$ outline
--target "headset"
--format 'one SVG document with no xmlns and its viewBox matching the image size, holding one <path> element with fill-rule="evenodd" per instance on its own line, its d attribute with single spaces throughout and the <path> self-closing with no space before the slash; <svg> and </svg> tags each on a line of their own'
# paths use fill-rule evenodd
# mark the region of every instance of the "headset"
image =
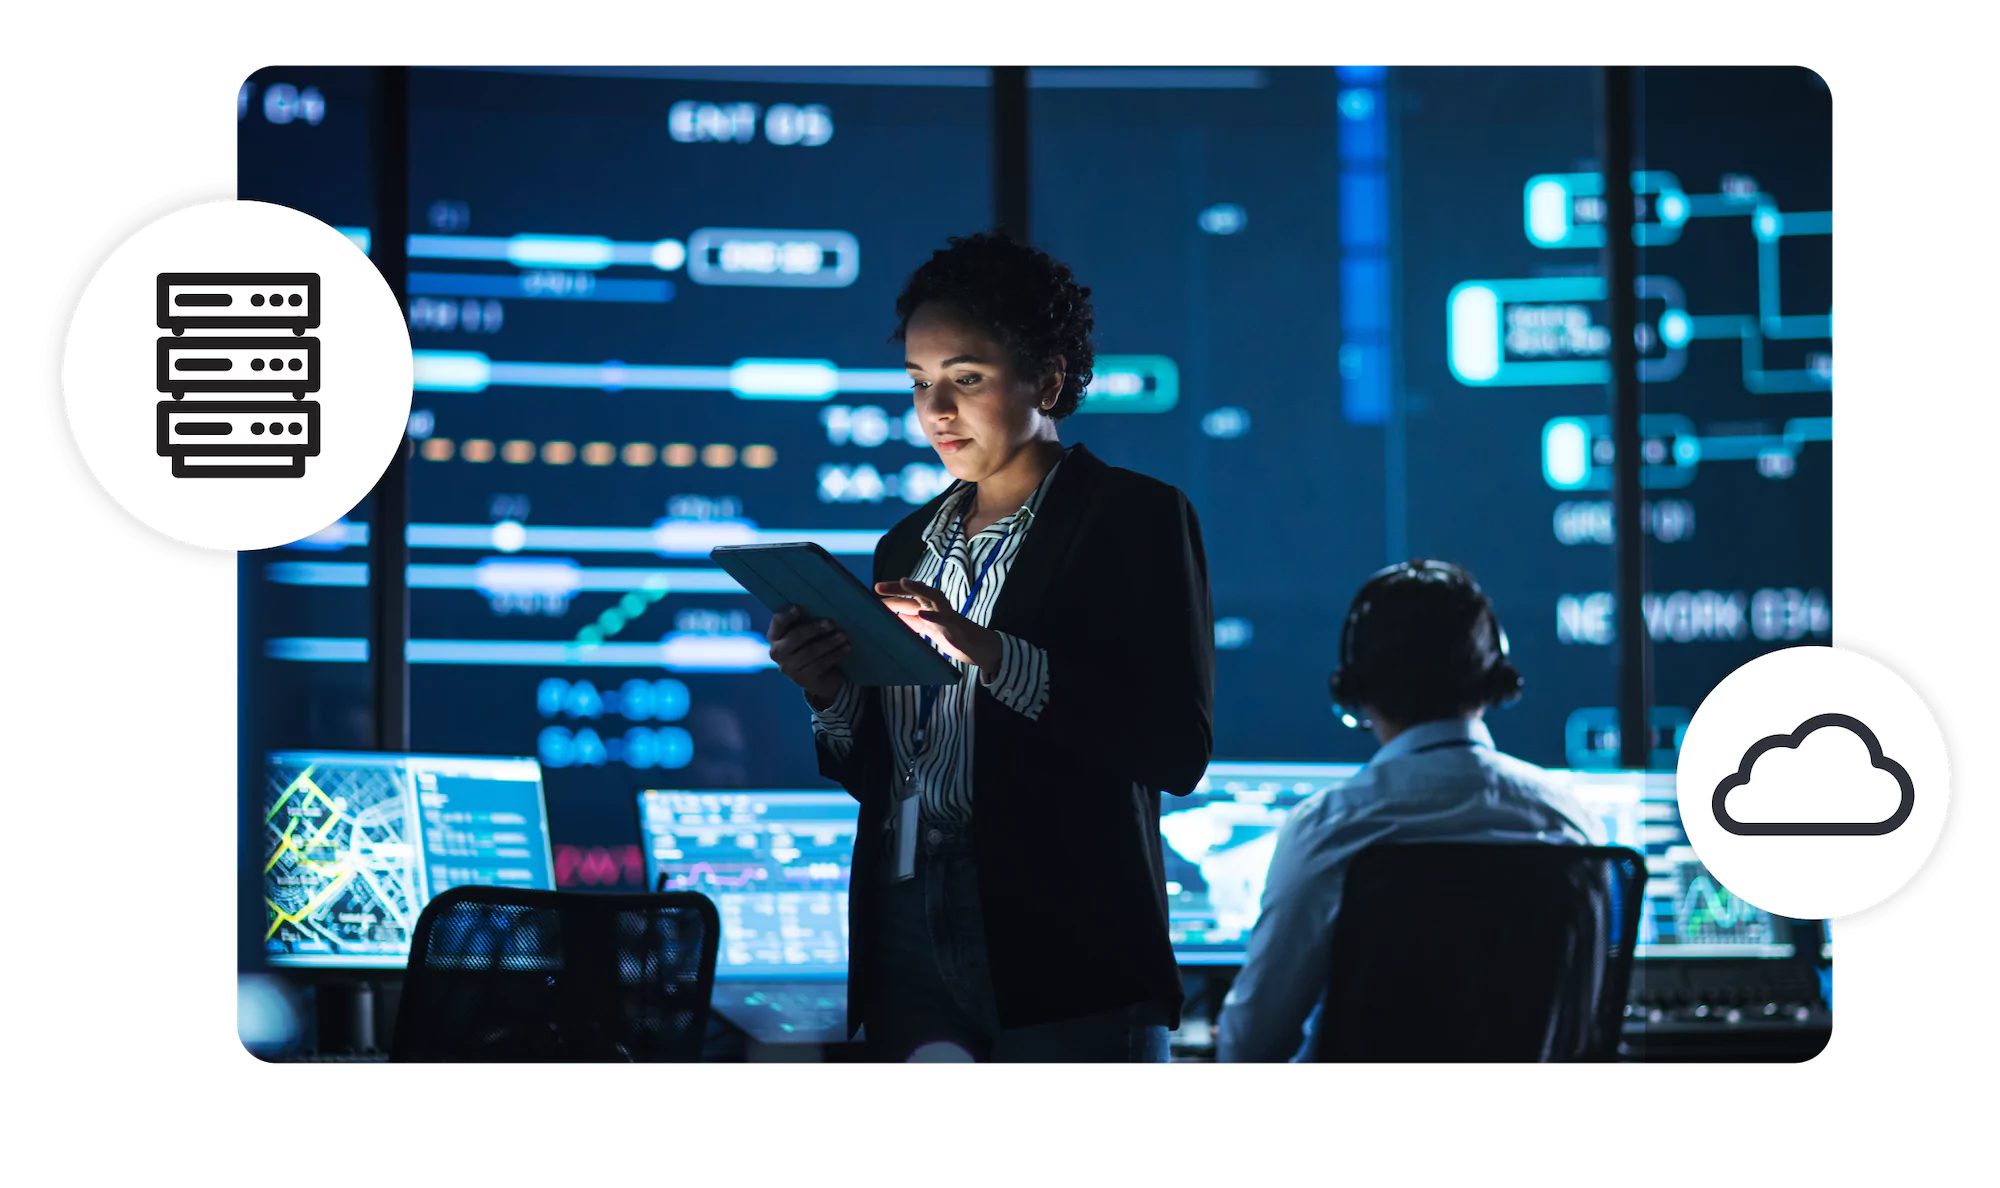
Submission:
<svg viewBox="0 0 2000 1188">
<path fill-rule="evenodd" d="M 1454 630 L 1466 630 L 1483 618 L 1492 632 L 1494 660 L 1481 675 L 1481 700 L 1489 706 L 1508 705 L 1519 699 L 1524 683 L 1523 675 L 1510 663 L 1508 639 L 1489 598 L 1467 571 L 1448 562 L 1421 559 L 1393 564 L 1374 573 L 1355 594 L 1341 629 L 1339 666 L 1329 679 L 1329 691 L 1342 722 L 1353 729 L 1372 726 L 1359 712 L 1368 703 L 1376 674 L 1356 666 L 1354 648 L 1357 631 L 1374 607 L 1376 597 L 1394 580 L 1425 574 L 1441 574 L 1450 588 L 1460 595 L 1467 614 L 1463 625 L 1454 625 Z"/>
</svg>

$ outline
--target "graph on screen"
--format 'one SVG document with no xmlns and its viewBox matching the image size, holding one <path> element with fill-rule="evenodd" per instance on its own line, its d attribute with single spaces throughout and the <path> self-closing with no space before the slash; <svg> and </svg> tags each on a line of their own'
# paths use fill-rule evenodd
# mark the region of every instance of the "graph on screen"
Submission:
<svg viewBox="0 0 2000 1188">
<path fill-rule="evenodd" d="M 721 792 L 650 790 L 638 794 L 639 822 L 649 884 L 660 890 L 696 890 L 715 900 L 724 934 L 716 971 L 719 978 L 845 977 L 847 966 L 848 889 L 858 806 L 846 792 L 764 791 Z"/>
</svg>

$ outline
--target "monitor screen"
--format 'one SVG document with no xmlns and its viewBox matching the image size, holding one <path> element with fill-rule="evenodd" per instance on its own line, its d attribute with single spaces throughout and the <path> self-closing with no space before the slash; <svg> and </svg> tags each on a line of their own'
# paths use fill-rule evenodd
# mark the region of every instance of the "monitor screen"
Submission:
<svg viewBox="0 0 2000 1188">
<path fill-rule="evenodd" d="M 409 80 L 406 308 L 414 354 L 408 569 L 413 746 L 539 756 L 553 789 L 559 838 L 585 852 L 628 841 L 633 788 L 803 788 L 818 779 L 809 733 L 761 728 L 798 713 L 797 690 L 768 670 L 764 609 L 707 559 L 713 544 L 812 539 L 865 577 L 877 538 L 950 482 L 915 419 L 902 353 L 888 338 L 902 281 L 947 239 L 993 222 L 992 95 L 985 69 L 414 69 Z M 1373 568 L 1414 555 L 1465 563 L 1493 596 L 1532 691 L 1506 718 L 1509 749 L 1540 765 L 1604 769 L 1617 764 L 1615 531 L 1603 397 L 1608 309 L 1596 270 L 1604 207 L 1595 156 L 1594 71 L 1581 67 L 1054 68 L 1030 76 L 1032 236 L 1093 289 L 1097 355 L 1091 392 L 1061 438 L 1185 490 L 1202 518 L 1213 592 L 1217 753 L 1331 762 L 1365 758 L 1370 740 L 1336 730 L 1316 688 L 1337 653 L 1341 606 Z M 1669 767 L 1692 709 L 1723 675 L 1765 650 L 1831 640 L 1831 97 L 1822 81 L 1802 68 L 1645 69 L 1638 320 L 1647 411 L 1641 425 L 1654 764 Z M 317 746 L 366 737 L 370 506 L 250 566 L 276 726 Z M 367 133 L 376 100 L 366 70 L 272 67 L 247 80 L 239 105 L 239 197 L 296 205 L 379 251 Z M 909 184 L 913 148 L 954 162 Z M 1316 359 L 1279 374 L 1245 360 Z"/>
<path fill-rule="evenodd" d="M 725 939 L 716 966 L 717 978 L 845 978 L 848 960 L 848 886 L 858 815 L 858 802 L 842 791 L 730 791 L 646 790 L 638 794 L 638 811 L 648 887 L 701 891 L 715 900 Z"/>
<path fill-rule="evenodd" d="M 275 965 L 391 968 L 405 966 L 417 917 L 432 896 L 454 885 L 485 884 L 554 889 L 554 876 L 539 765 L 533 759 L 334 752 L 280 752 L 267 755 L 265 836 L 266 954 Z"/>
<path fill-rule="evenodd" d="M 1214 762 L 1190 796 L 1162 798 L 1161 818 L 1170 936 L 1180 964 L 1240 964 L 1250 930 L 1257 918 L 1265 880 L 1278 829 L 1292 808 L 1315 794 L 1347 779 L 1360 768 L 1355 764 Z"/>
<path fill-rule="evenodd" d="M 638 793 L 638 810 L 648 886 L 703 891 L 716 901 L 726 935 L 717 978 L 839 978 L 847 970 L 847 892 L 859 807 L 845 792 L 651 790 Z M 1358 773 L 1358 764 L 1214 762 L 1191 795 L 1162 797 L 1160 818 L 1170 933 L 1177 961 L 1184 966 L 1241 964 L 1258 914 L 1278 830 L 1296 806 Z M 1680 824 L 1672 773 L 1554 770 L 1604 826 L 1608 840 L 1644 854 L 1649 874 L 1636 955 L 1643 957 L 1791 957 L 1790 923 L 1739 900 L 1714 880 L 1696 857 Z"/>
<path fill-rule="evenodd" d="M 1789 921 L 1744 903 L 1715 880 L 1697 858 L 1681 822 L 1673 774 L 1664 772 L 1602 771 L 1561 771 L 1580 800 L 1601 818 L 1611 843 L 1630 847 L 1644 856 L 1649 871 L 1637 949 L 1639 957 L 1731 957 L 1786 958 L 1794 955 Z"/>
<path fill-rule="evenodd" d="M 1359 765 L 1215 763 L 1191 796 L 1166 798 L 1162 807 L 1172 940 L 1182 965 L 1240 965 L 1257 916 L 1278 829 L 1297 804 L 1359 771 Z M 1610 843 L 1628 846 L 1645 856 L 1649 875 L 1637 949 L 1639 957 L 1791 957 L 1788 922 L 1741 901 L 1713 879 L 1694 854 L 1680 821 L 1672 773 L 1554 770 L 1603 825 Z"/>
</svg>

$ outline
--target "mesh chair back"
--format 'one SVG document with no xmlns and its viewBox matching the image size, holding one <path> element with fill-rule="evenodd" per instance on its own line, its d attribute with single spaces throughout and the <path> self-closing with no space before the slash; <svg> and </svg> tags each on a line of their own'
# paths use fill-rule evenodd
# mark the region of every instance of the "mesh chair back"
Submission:
<svg viewBox="0 0 2000 1188">
<path fill-rule="evenodd" d="M 701 893 L 610 894 L 464 886 L 443 891 L 425 906 L 415 929 L 390 1058 L 413 1061 L 665 1061 L 698 1059 L 706 1033 L 720 928 L 714 904 Z"/>
<path fill-rule="evenodd" d="M 1628 848 L 1542 844 L 1414 843 L 1372 845 L 1357 855 L 1349 869 L 1331 943 L 1328 996 L 1314 1035 L 1316 1060 L 1405 1061 L 1558 1061 L 1614 1058 L 1630 975 L 1646 875 L 1642 857 Z"/>
</svg>

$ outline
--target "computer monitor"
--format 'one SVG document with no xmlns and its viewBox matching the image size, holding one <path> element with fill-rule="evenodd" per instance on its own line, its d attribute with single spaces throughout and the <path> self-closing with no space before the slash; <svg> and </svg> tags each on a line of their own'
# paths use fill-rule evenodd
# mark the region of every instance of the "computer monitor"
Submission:
<svg viewBox="0 0 2000 1188">
<path fill-rule="evenodd" d="M 847 891 L 859 805 L 845 792 L 794 790 L 730 791 L 650 790 L 637 794 L 639 825 L 648 886 L 703 891 L 716 901 L 725 932 L 717 979 L 844 978 L 848 959 Z M 1172 939 L 1178 959 L 1186 964 L 1240 964 L 1249 927 L 1254 921 L 1277 825 L 1290 807 L 1359 770 L 1356 764 L 1215 763 L 1190 797 L 1163 797 L 1161 821 Z"/>
<path fill-rule="evenodd" d="M 1278 828 L 1292 809 L 1306 799 L 1351 777 L 1360 767 L 1354 764 L 1214 762 L 1190 795 L 1162 797 L 1161 820 L 1170 934 L 1178 963 L 1185 965 L 1233 965 L 1242 963 L 1250 931 L 1256 920 Z"/>
<path fill-rule="evenodd" d="M 715 898 L 725 931 L 717 979 L 844 978 L 847 961 L 847 891 L 859 806 L 846 792 L 797 790 L 737 791 L 649 790 L 638 794 L 638 813 L 649 886 L 700 890 Z M 1180 965 L 1240 965 L 1259 910 L 1277 831 L 1298 804 L 1354 776 L 1360 764 L 1214 762 L 1190 795 L 1162 797 L 1161 820 L 1170 938 Z M 1603 824 L 1608 840 L 1644 854 L 1650 871 L 1637 951 L 1640 957 L 1791 957 L 1789 923 L 1735 899 L 1696 860 L 1680 823 L 1672 773 L 1554 770 L 1549 774 L 1565 784 Z"/>
<path fill-rule="evenodd" d="M 1353 776 L 1359 765 L 1216 762 L 1191 795 L 1163 800 L 1162 819 L 1171 937 L 1181 965 L 1235 965 L 1244 961 L 1250 931 L 1257 918 L 1277 831 L 1298 803 Z M 1627 846 L 1644 855 L 1649 873 L 1636 953 L 1639 957 L 1727 957 L 1788 958 L 1794 954 L 1788 922 L 1746 904 L 1721 887 L 1695 857 L 1680 822 L 1673 773 L 1552 770 L 1603 824 L 1609 842 Z"/>
<path fill-rule="evenodd" d="M 344 752 L 281 752 L 268 754 L 264 824 L 267 958 L 274 966 L 399 969 L 406 965 L 417 916 L 433 895 L 454 885 L 487 884 L 554 889 L 554 874 L 540 768 L 534 759 Z"/>
<path fill-rule="evenodd" d="M 1636 953 L 1641 958 L 1723 957 L 1790 958 L 1795 952 L 1790 921 L 1747 904 L 1718 883 L 1697 858 L 1681 821 L 1673 772 L 1567 770 L 1555 772 L 1602 822 L 1612 843 L 1626 846 L 1644 855 L 1648 877 Z"/>
<path fill-rule="evenodd" d="M 636 799 L 648 887 L 701 891 L 715 900 L 724 936 L 715 971 L 719 980 L 759 979 L 844 980 L 848 962 L 848 889 L 859 804 L 843 791 L 773 790 L 645 790 Z"/>
</svg>

